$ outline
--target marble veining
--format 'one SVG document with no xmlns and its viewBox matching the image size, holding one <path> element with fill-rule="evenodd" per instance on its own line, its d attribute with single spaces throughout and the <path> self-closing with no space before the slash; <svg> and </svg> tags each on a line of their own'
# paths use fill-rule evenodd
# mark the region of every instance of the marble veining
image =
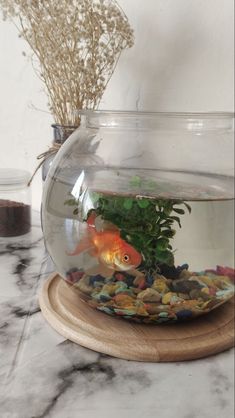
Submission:
<svg viewBox="0 0 235 418">
<path fill-rule="evenodd" d="M 116 359 L 87 349 L 66 340 L 52 329 L 42 316 L 38 303 L 38 294 L 41 285 L 53 268 L 44 249 L 38 214 L 34 213 L 34 225 L 30 236 L 21 238 L 18 242 L 0 239 L 0 411 L 0 418 L 111 418 L 143 418 L 200 418 L 233 418 L 234 359 L 232 350 L 205 359 L 189 362 L 167 363 L 141 363 Z"/>
</svg>

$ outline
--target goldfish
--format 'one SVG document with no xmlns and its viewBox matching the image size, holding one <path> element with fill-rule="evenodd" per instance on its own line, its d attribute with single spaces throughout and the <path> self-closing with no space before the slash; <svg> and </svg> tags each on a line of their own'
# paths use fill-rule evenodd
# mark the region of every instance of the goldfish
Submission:
<svg viewBox="0 0 235 418">
<path fill-rule="evenodd" d="M 133 248 L 133 247 L 120 237 L 120 230 L 113 225 L 109 225 L 109 229 L 97 231 L 95 226 L 96 212 L 92 211 L 87 220 L 87 236 L 80 241 L 73 252 L 67 254 L 71 256 L 78 255 L 86 251 L 91 255 L 98 259 L 99 263 L 112 270 L 116 271 L 125 271 L 132 270 L 139 266 L 142 260 L 142 255 Z"/>
</svg>

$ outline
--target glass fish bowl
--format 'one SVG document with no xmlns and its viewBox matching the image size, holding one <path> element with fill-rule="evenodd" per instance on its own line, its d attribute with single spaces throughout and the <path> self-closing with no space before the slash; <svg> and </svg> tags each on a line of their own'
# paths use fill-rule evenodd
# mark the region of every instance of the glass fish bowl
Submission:
<svg viewBox="0 0 235 418">
<path fill-rule="evenodd" d="M 70 137 L 58 152 L 46 179 L 42 207 L 42 223 L 46 246 L 59 274 L 79 297 L 93 308 L 106 314 L 140 323 L 155 324 L 188 320 L 210 312 L 232 298 L 234 293 L 234 115 L 230 113 L 163 113 L 86 111 L 81 113 L 81 125 Z"/>
</svg>

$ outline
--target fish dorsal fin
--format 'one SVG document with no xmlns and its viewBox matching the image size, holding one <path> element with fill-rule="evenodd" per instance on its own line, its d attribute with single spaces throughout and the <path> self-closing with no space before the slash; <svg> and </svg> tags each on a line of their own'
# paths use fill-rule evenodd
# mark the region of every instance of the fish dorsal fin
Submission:
<svg viewBox="0 0 235 418">
<path fill-rule="evenodd" d="M 105 231 L 111 231 L 115 232 L 119 235 L 120 235 L 120 231 L 118 227 L 112 223 L 108 221 L 103 221 L 102 230 Z"/>
<path fill-rule="evenodd" d="M 120 235 L 120 231 L 118 227 L 111 222 L 109 221 L 104 220 L 101 215 L 99 215 L 97 216 L 95 211 L 93 210 L 92 210 L 87 220 L 87 224 L 91 233 L 94 233 L 94 231 L 98 232 L 102 232 L 109 231 L 116 232 L 116 234 Z"/>
<path fill-rule="evenodd" d="M 93 210 L 92 210 L 89 215 L 86 222 L 87 222 L 88 227 L 93 228 L 95 228 L 95 221 L 97 216 L 95 211 Z"/>
</svg>

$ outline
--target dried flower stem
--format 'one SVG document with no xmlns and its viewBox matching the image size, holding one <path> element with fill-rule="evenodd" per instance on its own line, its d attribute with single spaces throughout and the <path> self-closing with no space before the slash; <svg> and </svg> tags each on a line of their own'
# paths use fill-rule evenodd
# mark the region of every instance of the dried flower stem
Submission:
<svg viewBox="0 0 235 418">
<path fill-rule="evenodd" d="M 40 71 L 39 75 L 45 86 L 49 97 L 49 107 L 57 124 L 79 126 L 79 116 L 75 111 L 79 109 L 93 109 L 97 108 L 106 87 L 115 69 L 122 50 L 133 46 L 133 32 L 124 13 L 115 0 L 55 0 L 0 0 L 0 7 L 3 12 L 4 18 L 10 18 L 15 24 L 19 31 L 21 37 L 25 39 L 31 48 L 40 65 Z"/>
</svg>

